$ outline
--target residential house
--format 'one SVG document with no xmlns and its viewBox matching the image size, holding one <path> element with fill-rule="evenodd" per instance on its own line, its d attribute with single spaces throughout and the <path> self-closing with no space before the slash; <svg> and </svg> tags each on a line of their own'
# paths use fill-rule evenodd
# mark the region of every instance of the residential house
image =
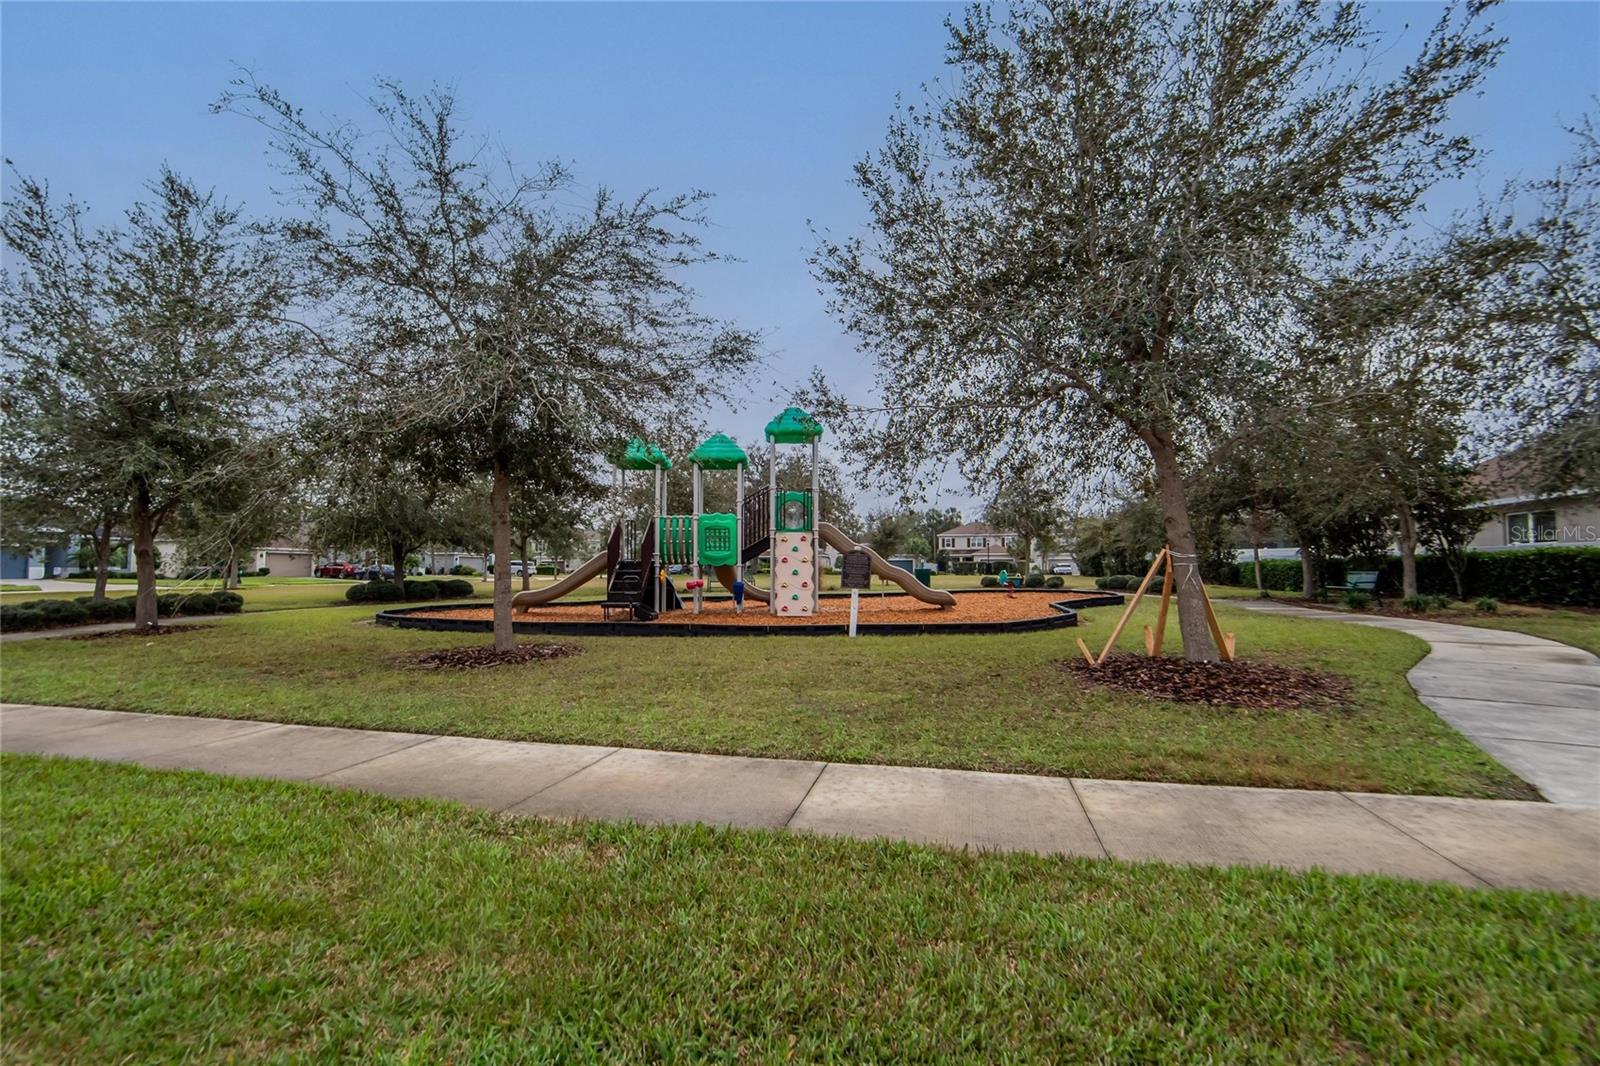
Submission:
<svg viewBox="0 0 1600 1066">
<path fill-rule="evenodd" d="M 938 534 L 935 550 L 949 560 L 952 568 L 965 569 L 970 566 L 980 571 L 990 571 L 1016 564 L 1011 551 L 1020 538 L 1018 534 L 999 530 L 989 523 L 980 521 L 963 524 Z"/>
<path fill-rule="evenodd" d="M 1478 467 L 1477 477 L 1489 497 L 1483 505 L 1486 515 L 1485 523 L 1468 545 L 1470 549 L 1487 550 L 1561 546 L 1595 546 L 1600 543 L 1600 494 L 1591 491 L 1539 492 L 1528 487 L 1529 480 L 1513 454 L 1493 458 Z"/>
</svg>

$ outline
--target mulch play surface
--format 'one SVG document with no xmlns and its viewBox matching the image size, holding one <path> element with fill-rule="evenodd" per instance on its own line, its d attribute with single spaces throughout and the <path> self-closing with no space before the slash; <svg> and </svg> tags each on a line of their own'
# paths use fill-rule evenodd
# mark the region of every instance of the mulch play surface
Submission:
<svg viewBox="0 0 1600 1066">
<path fill-rule="evenodd" d="M 1201 703 L 1261 709 L 1326 708 L 1346 704 L 1351 690 L 1349 679 L 1340 676 L 1272 664 L 1243 661 L 1231 663 L 1196 663 L 1170 656 L 1114 655 L 1095 668 L 1080 658 L 1058 664 L 1084 683 L 1174 702 Z"/>
<path fill-rule="evenodd" d="M 476 669 L 544 661 L 580 654 L 583 649 L 575 645 L 550 642 L 529 644 L 520 644 L 511 651 L 499 652 L 489 645 L 475 645 L 441 650 L 402 657 L 399 661 L 404 665 L 418 668 L 439 670 Z"/>
<path fill-rule="evenodd" d="M 862 593 L 858 620 L 864 624 L 951 624 L 975 622 L 1003 622 L 1056 616 L 1051 602 L 1071 602 L 1091 595 L 1063 590 L 1024 590 L 1011 597 L 1002 592 L 960 593 L 953 608 L 939 608 L 903 594 Z M 842 625 L 849 620 L 849 598 L 842 596 L 823 596 L 820 613 L 809 618 L 769 615 L 764 604 L 747 600 L 743 614 L 735 613 L 731 600 L 705 601 L 701 615 L 695 615 L 686 600 L 686 610 L 661 614 L 655 625 L 707 623 L 734 625 Z M 599 603 L 592 604 L 550 605 L 514 612 L 516 621 L 600 622 L 604 620 Z M 412 613 L 412 617 L 484 620 L 492 619 L 491 607 L 457 607 Z"/>
</svg>

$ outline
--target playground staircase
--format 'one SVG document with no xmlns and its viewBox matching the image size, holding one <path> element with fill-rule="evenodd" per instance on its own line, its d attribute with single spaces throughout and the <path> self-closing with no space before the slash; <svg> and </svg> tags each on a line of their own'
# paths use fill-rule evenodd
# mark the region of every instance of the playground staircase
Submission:
<svg viewBox="0 0 1600 1066">
<path fill-rule="evenodd" d="M 609 619 L 613 610 L 626 611 L 629 617 L 648 620 L 654 617 L 653 607 L 646 601 L 644 573 L 641 560 L 620 560 L 609 577 L 606 597 L 602 604 L 603 615 Z"/>
<path fill-rule="evenodd" d="M 770 488 L 762 488 L 745 496 L 740 517 L 740 526 L 742 531 L 741 558 L 742 563 L 749 563 L 768 551 L 771 545 L 772 502 Z"/>
<path fill-rule="evenodd" d="M 613 612 L 625 612 L 630 619 L 649 621 L 656 619 L 654 588 L 658 570 L 656 523 L 650 522 L 640 545 L 639 559 L 622 559 L 623 531 L 620 523 L 614 527 L 607 546 L 607 592 L 601 606 L 604 618 L 610 619 Z M 665 586 L 666 594 L 663 610 L 682 610 L 682 602 L 674 585 L 669 581 Z"/>
</svg>

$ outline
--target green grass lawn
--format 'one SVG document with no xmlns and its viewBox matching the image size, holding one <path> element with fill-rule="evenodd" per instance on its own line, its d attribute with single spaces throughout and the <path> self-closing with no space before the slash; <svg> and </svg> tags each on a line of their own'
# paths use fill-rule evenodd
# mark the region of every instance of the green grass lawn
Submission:
<svg viewBox="0 0 1600 1066">
<path fill-rule="evenodd" d="M 35 585 L 17 584 L 0 584 L 0 592 L 39 592 L 39 587 Z"/>
<path fill-rule="evenodd" d="M 1502 603 L 1494 614 L 1479 612 L 1471 602 L 1465 602 L 1411 616 L 1423 620 L 1513 631 L 1557 641 L 1600 655 L 1600 610 L 1591 610 Z M 1256 596 L 1254 588 L 1209 587 L 1214 599 L 1250 599 Z M 1272 599 L 1304 604 L 1303 598 L 1297 593 L 1273 592 Z M 1336 602 L 1323 607 L 1353 614 Z"/>
<path fill-rule="evenodd" d="M 473 1061 L 887 1061 L 1572 1061 L 1589 1060 L 1600 1038 L 1600 903 L 1574 897 L 1411 883 L 1379 878 L 964 853 L 767 832 L 512 820 L 435 802 L 403 802 L 315 787 L 5 755 L 3 1045 L 7 1062 L 228 1060 Z"/>
<path fill-rule="evenodd" d="M 1055 664 L 1077 654 L 1074 635 L 1098 647 L 1116 619 L 1117 608 L 1086 609 L 1080 628 L 1024 635 L 884 637 L 577 638 L 584 654 L 550 662 L 464 673 L 415 670 L 396 662 L 408 651 L 485 642 L 488 636 L 393 630 L 372 625 L 372 608 L 260 613 L 161 640 L 33 641 L 7 646 L 0 695 L 8 701 L 650 748 L 1112 778 L 1535 799 L 1537 793 L 1419 704 L 1403 677 L 1426 647 L 1405 634 L 1365 627 L 1264 616 L 1220 605 L 1224 627 L 1237 632 L 1242 655 L 1342 672 L 1353 679 L 1356 703 L 1347 709 L 1256 711 L 1161 702 L 1086 687 Z M 1133 650 L 1153 609 L 1143 605 L 1122 639 Z"/>
</svg>

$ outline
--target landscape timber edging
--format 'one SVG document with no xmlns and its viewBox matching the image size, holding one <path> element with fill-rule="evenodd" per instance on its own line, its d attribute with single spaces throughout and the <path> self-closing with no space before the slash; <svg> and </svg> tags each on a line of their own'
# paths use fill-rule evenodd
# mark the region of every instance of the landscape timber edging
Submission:
<svg viewBox="0 0 1600 1066">
<path fill-rule="evenodd" d="M 632 621 L 513 621 L 513 632 L 519 635 L 594 636 L 847 636 L 849 624 L 777 624 L 667 623 Z M 1077 607 L 1122 606 L 1125 597 L 1117 593 L 1103 593 L 1048 603 L 1053 615 L 998 622 L 907 623 L 859 623 L 857 635 L 904 635 L 1025 633 L 1077 626 Z M 427 604 L 379 611 L 374 621 L 388 627 L 450 632 L 492 632 L 493 622 L 487 619 L 458 619 L 415 616 L 434 611 L 447 610 L 464 604 L 439 605 Z M 593 601 L 546 604 L 540 609 L 594 607 Z M 1019 590 L 1019 594 L 1046 596 L 1063 590 Z M 992 593 L 990 589 L 949 590 L 958 597 L 964 593 Z M 824 593 L 822 599 L 845 599 L 849 594 Z M 722 601 L 731 597 L 719 596 L 706 599 Z"/>
</svg>

